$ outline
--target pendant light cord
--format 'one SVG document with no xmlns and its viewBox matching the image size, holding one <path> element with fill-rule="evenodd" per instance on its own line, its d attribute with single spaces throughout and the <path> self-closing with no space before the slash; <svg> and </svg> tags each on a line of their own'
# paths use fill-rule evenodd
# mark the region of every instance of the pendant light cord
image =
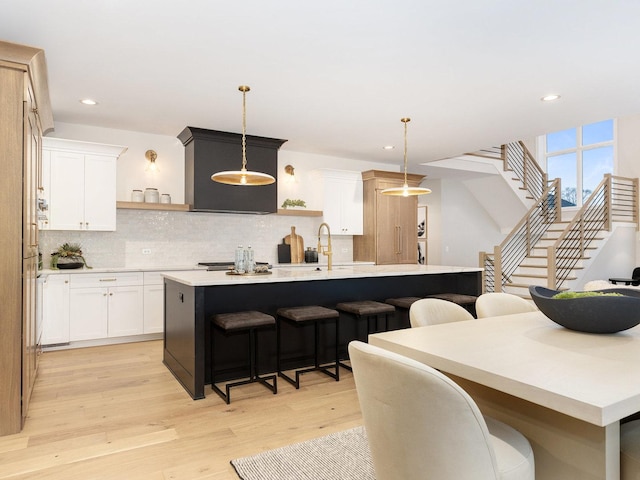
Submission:
<svg viewBox="0 0 640 480">
<path fill-rule="evenodd" d="M 242 126 L 242 171 L 246 171 L 246 165 L 247 161 L 246 156 L 246 92 L 251 89 L 247 86 L 240 86 L 239 89 L 243 94 L 243 103 Z"/>
</svg>

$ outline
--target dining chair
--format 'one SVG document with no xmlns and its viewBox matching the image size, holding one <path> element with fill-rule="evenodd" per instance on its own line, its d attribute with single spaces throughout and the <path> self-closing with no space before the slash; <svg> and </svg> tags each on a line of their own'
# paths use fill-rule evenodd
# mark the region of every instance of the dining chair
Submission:
<svg viewBox="0 0 640 480">
<path fill-rule="evenodd" d="M 492 292 L 480 295 L 476 302 L 476 312 L 478 318 L 492 317 L 520 313 L 532 312 L 538 310 L 534 304 L 519 296 L 503 292 Z"/>
<path fill-rule="evenodd" d="M 425 298 L 416 301 L 411 306 L 409 312 L 409 318 L 412 327 L 418 327 L 465 320 L 470 320 L 474 319 L 473 315 L 464 308 L 452 302 L 434 298 Z"/>
<path fill-rule="evenodd" d="M 498 480 L 533 480 L 535 476 L 534 455 L 529 441 L 517 430 L 492 418 L 483 416 L 472 398 L 458 385 L 443 374 L 424 364 L 381 348 L 357 341 L 348 344 L 356 388 L 377 480 L 418 479 Z"/>
</svg>

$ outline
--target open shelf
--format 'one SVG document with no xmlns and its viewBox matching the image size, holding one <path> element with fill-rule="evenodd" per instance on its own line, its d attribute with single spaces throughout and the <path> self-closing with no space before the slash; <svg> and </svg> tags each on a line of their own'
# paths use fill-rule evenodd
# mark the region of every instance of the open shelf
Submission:
<svg viewBox="0 0 640 480">
<path fill-rule="evenodd" d="M 133 202 L 117 201 L 115 206 L 119 209 L 129 209 L 148 210 L 171 211 L 190 211 L 191 207 L 189 204 L 169 204 L 155 203 Z"/>
<path fill-rule="evenodd" d="M 323 215 L 323 211 L 314 210 L 292 209 L 278 209 L 277 212 L 278 215 L 293 216 L 302 216 L 319 217 Z"/>
</svg>

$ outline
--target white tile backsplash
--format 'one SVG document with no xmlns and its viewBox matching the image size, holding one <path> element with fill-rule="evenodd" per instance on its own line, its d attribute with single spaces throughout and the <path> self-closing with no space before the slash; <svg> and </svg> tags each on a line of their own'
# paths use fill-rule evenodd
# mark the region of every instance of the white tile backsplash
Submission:
<svg viewBox="0 0 640 480">
<path fill-rule="evenodd" d="M 182 212 L 117 209 L 117 230 L 113 232 L 57 231 L 41 230 L 40 235 L 40 249 L 45 267 L 49 264 L 51 253 L 64 242 L 77 243 L 81 245 L 88 265 L 100 268 L 128 268 L 190 266 L 202 261 L 233 261 L 235 248 L 240 244 L 244 246 L 251 245 L 255 252 L 255 260 L 277 263 L 277 246 L 285 236 L 291 233 L 291 226 L 295 226 L 297 234 L 303 237 L 305 246 L 316 247 L 318 229 L 323 217 L 303 217 L 271 215 L 229 214 L 195 212 Z M 349 262 L 353 260 L 352 236 L 332 236 L 333 262 Z M 326 262 L 326 257 L 319 256 L 321 264 Z M 151 254 L 142 254 L 143 249 L 151 250 Z"/>
</svg>

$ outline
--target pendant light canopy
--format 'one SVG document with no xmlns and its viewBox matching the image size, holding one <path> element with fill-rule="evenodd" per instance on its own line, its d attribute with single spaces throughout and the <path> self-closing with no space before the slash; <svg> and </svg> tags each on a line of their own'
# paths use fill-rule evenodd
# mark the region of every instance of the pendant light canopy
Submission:
<svg viewBox="0 0 640 480">
<path fill-rule="evenodd" d="M 388 188 L 381 191 L 381 195 L 402 196 L 406 197 L 431 193 L 431 189 L 420 187 L 409 187 L 407 180 L 407 124 L 411 119 L 406 117 L 401 119 L 404 125 L 404 183 L 403 187 L 398 187 Z"/>
<path fill-rule="evenodd" d="M 243 96 L 242 133 L 242 168 L 237 171 L 223 171 L 215 173 L 211 176 L 211 180 L 221 183 L 230 185 L 251 186 L 257 186 L 273 184 L 276 178 L 268 174 L 259 172 L 248 171 L 246 167 L 247 162 L 246 155 L 246 92 L 250 91 L 250 87 L 243 85 L 237 88 L 242 92 Z"/>
</svg>

